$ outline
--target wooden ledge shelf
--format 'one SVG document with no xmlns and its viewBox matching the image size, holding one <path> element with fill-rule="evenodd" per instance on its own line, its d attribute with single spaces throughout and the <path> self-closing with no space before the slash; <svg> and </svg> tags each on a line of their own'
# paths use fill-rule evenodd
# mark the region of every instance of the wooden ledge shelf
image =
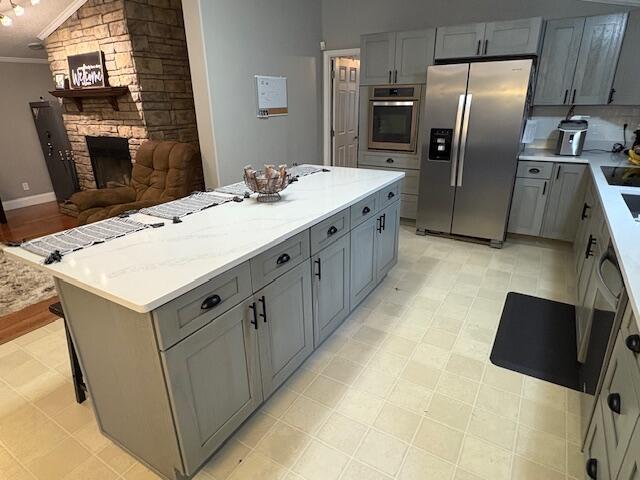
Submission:
<svg viewBox="0 0 640 480">
<path fill-rule="evenodd" d="M 127 86 L 120 87 L 106 87 L 79 89 L 58 89 L 48 92 L 55 97 L 60 98 L 68 98 L 74 101 L 79 111 L 83 112 L 83 99 L 90 98 L 107 98 L 115 111 L 119 111 L 119 108 L 117 98 L 126 94 L 130 91 Z"/>
</svg>

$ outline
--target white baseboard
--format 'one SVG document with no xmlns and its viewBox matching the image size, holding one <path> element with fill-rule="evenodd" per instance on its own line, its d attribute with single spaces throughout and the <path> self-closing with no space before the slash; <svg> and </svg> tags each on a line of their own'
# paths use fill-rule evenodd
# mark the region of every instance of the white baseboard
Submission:
<svg viewBox="0 0 640 480">
<path fill-rule="evenodd" d="M 46 192 L 48 193 L 39 194 L 7 201 L 3 201 L 2 204 L 5 211 L 7 211 L 39 204 L 44 203 L 51 202 L 56 200 L 55 193 L 53 192 Z"/>
</svg>

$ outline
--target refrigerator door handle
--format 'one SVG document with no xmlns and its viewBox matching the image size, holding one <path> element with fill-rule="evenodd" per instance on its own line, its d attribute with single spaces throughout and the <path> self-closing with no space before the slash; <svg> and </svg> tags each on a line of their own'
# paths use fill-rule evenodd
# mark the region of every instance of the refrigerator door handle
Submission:
<svg viewBox="0 0 640 480">
<path fill-rule="evenodd" d="M 451 167 L 450 186 L 455 188 L 456 183 L 458 164 L 458 156 L 460 137 L 460 133 L 464 110 L 465 99 L 466 95 L 462 93 L 459 98 L 452 141 L 451 158 Z"/>
<path fill-rule="evenodd" d="M 459 159 L 457 171 L 457 186 L 462 187 L 463 172 L 464 166 L 466 148 L 469 126 L 469 122 L 470 112 L 472 101 L 472 94 L 468 93 L 466 96 L 464 111 L 464 117 L 462 125 L 462 129 L 460 147 Z"/>
</svg>

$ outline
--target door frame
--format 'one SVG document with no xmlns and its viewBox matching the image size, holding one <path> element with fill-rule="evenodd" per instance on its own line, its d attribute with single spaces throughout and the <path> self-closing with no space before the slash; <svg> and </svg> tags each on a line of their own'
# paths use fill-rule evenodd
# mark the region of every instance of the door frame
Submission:
<svg viewBox="0 0 640 480">
<path fill-rule="evenodd" d="M 360 59 L 360 48 L 353 48 L 349 49 L 345 49 L 327 50 L 323 51 L 323 165 L 331 166 L 331 158 L 332 142 L 330 133 L 331 127 L 332 105 L 332 89 L 331 66 L 331 62 L 333 58 L 340 57 L 358 56 Z"/>
</svg>

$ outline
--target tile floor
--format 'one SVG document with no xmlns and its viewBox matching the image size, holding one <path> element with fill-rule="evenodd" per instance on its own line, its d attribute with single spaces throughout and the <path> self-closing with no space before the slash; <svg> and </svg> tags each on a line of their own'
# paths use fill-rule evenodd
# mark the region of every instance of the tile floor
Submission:
<svg viewBox="0 0 640 480">
<path fill-rule="evenodd" d="M 512 240 L 501 250 L 444 239 L 415 236 L 411 225 L 402 225 L 399 263 L 381 285 L 274 396 L 241 428 L 198 474 L 198 480 L 282 479 L 289 480 L 398 480 L 565 480 L 582 479 L 583 463 L 578 444 L 579 426 L 575 411 L 576 396 L 566 389 L 492 366 L 488 358 L 506 292 L 512 290 L 570 302 L 574 289 L 569 246 L 558 244 Z M 58 321 L 0 347 L 0 478 L 9 480 L 38 479 L 144 480 L 158 478 L 99 433 L 88 402 L 82 407 L 74 402 L 62 323 Z"/>
</svg>

